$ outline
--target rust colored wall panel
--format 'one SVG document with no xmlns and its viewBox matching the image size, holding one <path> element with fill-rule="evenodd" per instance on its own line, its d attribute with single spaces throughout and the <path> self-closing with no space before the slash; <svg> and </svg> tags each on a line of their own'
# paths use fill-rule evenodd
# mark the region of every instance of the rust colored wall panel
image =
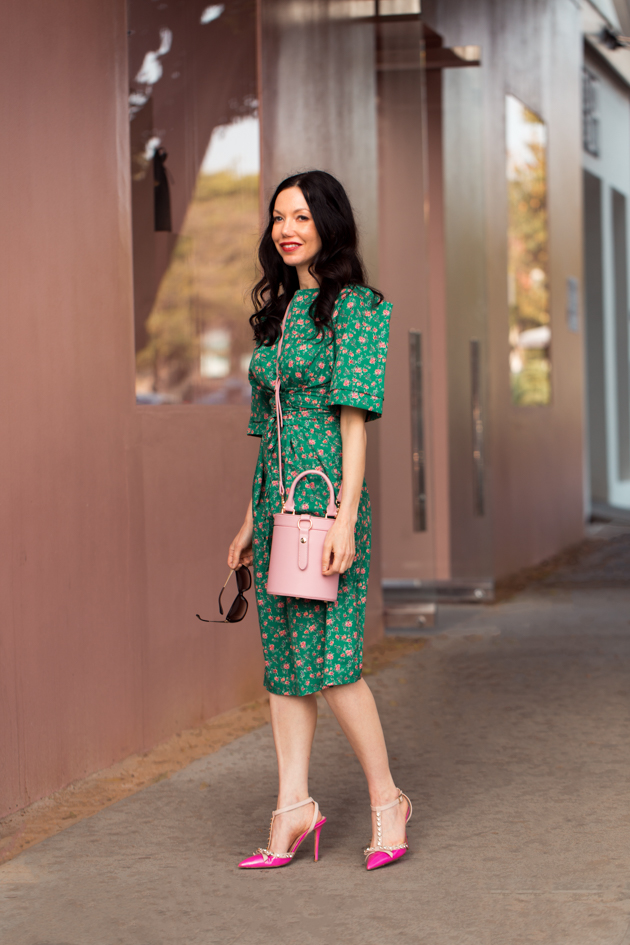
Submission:
<svg viewBox="0 0 630 945">
<path fill-rule="evenodd" d="M 3 202 L 0 294 L 3 316 L 0 326 L 0 532 L 2 544 L 0 576 L 0 817 L 201 719 L 262 694 L 262 662 L 252 592 L 248 619 L 237 628 L 200 624 L 194 614 L 202 608 L 215 617 L 216 598 L 227 573 L 227 546 L 241 523 L 248 499 L 257 445 L 245 436 L 248 408 L 137 408 L 134 401 L 134 372 L 125 3 L 27 1 L 7 8 L 1 42 L 0 71 L 4 91 L 0 108 L 5 135 L 13 144 L 5 153 L 6 190 Z"/>
<path fill-rule="evenodd" d="M 421 23 L 389 24 L 379 27 L 379 166 L 379 257 L 382 289 L 394 305 L 387 370 L 388 411 L 383 420 L 381 461 L 385 518 L 383 553 L 383 574 L 388 579 L 431 579 L 435 577 L 435 518 L 431 438 L 431 409 L 432 344 L 430 319 L 427 234 L 425 216 L 425 200 L 427 196 L 423 79 L 420 69 L 422 34 Z M 412 472 L 410 372 L 409 331 L 419 331 L 422 335 L 422 387 L 426 497 L 426 529 L 414 531 Z M 408 66 L 403 69 L 388 69 L 389 60 L 398 58 Z"/>
<path fill-rule="evenodd" d="M 434 542 L 434 572 L 436 580 L 449 579 L 452 573 L 450 529 L 448 411 L 448 353 L 444 242 L 444 215 L 442 79 L 441 70 L 426 72 L 428 189 L 429 199 L 428 245 L 428 265 L 430 328 L 430 361 L 431 410 L 429 431 L 432 445 L 431 455 L 435 533 Z"/>
<path fill-rule="evenodd" d="M 2 124 L 13 145 L 6 154 L 7 187 L 3 211 L 1 367 L 2 502 L 8 527 L 3 532 L 3 569 L 9 572 L 10 587 L 0 602 L 2 635 L 14 653 L 15 701 L 0 717 L 4 737 L 0 812 L 15 809 L 141 745 L 138 689 L 139 647 L 128 618 L 132 576 L 128 569 L 129 502 L 125 455 L 133 412 L 128 199 L 119 164 L 122 143 L 120 102 L 125 100 L 124 43 L 124 5 L 27 2 L 8 9 L 2 41 Z"/>
<path fill-rule="evenodd" d="M 316 168 L 328 171 L 338 177 L 346 188 L 356 214 L 360 231 L 362 252 L 371 278 L 377 280 L 377 196 L 376 79 L 374 67 L 374 36 L 373 25 L 331 18 L 331 10 L 337 0 L 318 0 L 304 5 L 304 10 L 290 0 L 267 0 L 262 5 L 262 122 L 263 191 L 267 200 L 281 179 L 300 170 Z"/>
<path fill-rule="evenodd" d="M 476 116 L 468 108 L 469 130 L 479 137 L 466 144 L 465 116 L 450 125 L 457 130 L 445 147 L 446 252 L 447 256 L 450 384 L 449 395 L 452 488 L 451 533 L 454 577 L 479 576 L 479 564 L 486 561 L 491 575 L 497 577 L 534 563 L 580 539 L 583 533 L 583 439 L 584 403 L 583 336 L 569 331 L 566 316 L 566 277 L 582 279 L 582 251 L 580 92 L 581 40 L 578 8 L 569 0 L 549 0 L 534 4 L 507 4 L 492 0 L 469 4 L 456 0 L 429 0 L 422 9 L 428 23 L 442 34 L 445 46 L 481 44 L 482 65 L 478 72 Z M 552 403 L 547 407 L 520 407 L 512 404 L 508 361 L 507 214 L 505 95 L 514 95 L 546 121 L 548 138 L 547 167 L 550 253 Z M 487 475 L 490 504 L 487 531 L 472 513 L 471 463 L 464 456 L 470 452 L 470 394 L 464 370 L 468 359 L 464 344 L 479 331 L 487 340 L 484 366 L 487 425 Z M 445 82 L 445 122 L 465 84 L 473 92 L 472 70 L 453 70 Z M 463 180 L 470 182 L 467 198 Z M 456 507 L 464 496 L 467 506 Z"/>
<path fill-rule="evenodd" d="M 250 607 L 245 622 L 235 625 L 201 623 L 194 615 L 220 620 L 217 604 L 218 593 L 228 573 L 227 549 L 241 523 L 249 499 L 259 440 L 244 436 L 250 410 L 244 407 L 185 407 L 139 408 L 142 438 L 145 546 L 147 550 L 147 651 L 145 695 L 145 738 L 152 744 L 179 729 L 188 727 L 233 705 L 262 696 L 263 667 L 253 589 L 247 595 Z M 226 590 L 226 601 L 237 594 L 234 578 Z"/>
<path fill-rule="evenodd" d="M 492 502 L 491 481 L 494 470 L 489 460 L 489 355 L 487 293 L 487 254 L 485 212 L 483 78 L 479 68 L 445 70 L 443 78 L 444 157 L 445 167 L 445 229 L 449 400 L 448 429 L 450 458 L 451 568 L 454 579 L 493 577 L 492 542 Z M 471 343 L 474 339 L 480 345 L 482 404 L 485 442 L 483 482 L 484 515 L 475 514 L 473 467 Z M 500 341 L 507 345 L 507 316 Z M 495 190 L 503 188 L 503 177 L 493 183 Z"/>
</svg>

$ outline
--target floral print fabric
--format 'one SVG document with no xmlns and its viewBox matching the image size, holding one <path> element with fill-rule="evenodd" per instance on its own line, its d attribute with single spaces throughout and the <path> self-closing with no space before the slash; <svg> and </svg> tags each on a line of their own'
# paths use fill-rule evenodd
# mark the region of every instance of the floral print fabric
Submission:
<svg viewBox="0 0 630 945">
<path fill-rule="evenodd" d="M 341 685 L 357 681 L 361 676 L 365 609 L 370 560 L 371 520 L 369 495 L 364 481 L 355 531 L 357 555 L 351 568 L 340 577 L 337 602 L 329 603 L 267 594 L 266 585 L 273 526 L 273 514 L 281 511 L 274 390 L 277 342 L 272 347 L 258 346 L 251 360 L 252 409 L 248 434 L 262 438 L 253 487 L 254 538 L 253 544 L 256 596 L 265 662 L 265 688 L 275 694 L 306 695 L 332 685 Z M 340 429 L 340 406 L 349 405 L 366 410 L 366 421 L 380 417 L 382 409 L 391 304 L 379 303 L 369 288 L 352 286 L 341 291 L 333 316 L 334 335 L 318 333 L 309 312 L 318 290 L 300 290 L 295 294 L 287 317 L 279 367 L 281 381 L 283 478 L 286 492 L 299 472 L 319 468 L 331 479 L 338 496 L 342 475 L 342 445 Z M 325 516 L 329 490 L 321 477 L 304 478 L 296 487 L 296 510 Z"/>
</svg>

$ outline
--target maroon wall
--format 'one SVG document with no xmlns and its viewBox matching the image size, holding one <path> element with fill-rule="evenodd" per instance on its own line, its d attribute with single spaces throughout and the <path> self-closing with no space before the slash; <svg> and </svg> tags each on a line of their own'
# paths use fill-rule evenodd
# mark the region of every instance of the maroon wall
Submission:
<svg viewBox="0 0 630 945">
<path fill-rule="evenodd" d="M 126 20 L 125 1 L 25 0 L 7 6 L 0 43 L 5 180 L 2 220 L 0 358 L 0 530 L 2 554 L 0 573 L 0 816 L 191 724 L 262 693 L 262 667 L 252 598 L 252 614 L 237 628 L 201 625 L 194 613 L 212 610 L 226 574 L 226 546 L 241 522 L 247 501 L 257 444 L 244 436 L 247 408 L 228 407 L 136 408 L 135 403 L 129 207 Z"/>
</svg>

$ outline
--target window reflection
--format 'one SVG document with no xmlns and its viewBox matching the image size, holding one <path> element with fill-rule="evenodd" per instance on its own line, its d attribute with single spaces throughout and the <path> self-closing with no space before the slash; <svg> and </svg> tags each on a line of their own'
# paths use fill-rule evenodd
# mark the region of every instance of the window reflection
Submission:
<svg viewBox="0 0 630 945">
<path fill-rule="evenodd" d="M 549 404 L 551 399 L 551 376 L 550 353 L 551 335 L 549 305 L 547 192 L 546 167 L 546 127 L 540 118 L 513 96 L 506 96 L 506 115 L 508 204 L 508 281 L 510 364 L 511 387 L 513 403 L 525 406 Z"/>
<path fill-rule="evenodd" d="M 224 3 L 155 4 L 152 0 L 129 0 L 129 49 L 131 85 L 129 100 L 132 177 L 135 322 L 137 377 L 136 390 L 138 403 L 244 403 L 250 398 L 247 370 L 252 349 L 247 290 L 255 280 L 255 251 L 259 230 L 259 135 L 257 109 L 255 0 L 228 0 Z"/>
</svg>

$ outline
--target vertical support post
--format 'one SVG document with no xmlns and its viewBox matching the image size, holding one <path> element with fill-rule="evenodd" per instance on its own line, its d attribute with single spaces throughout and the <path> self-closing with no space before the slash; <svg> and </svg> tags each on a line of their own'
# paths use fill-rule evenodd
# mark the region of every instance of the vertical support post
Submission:
<svg viewBox="0 0 630 945">
<path fill-rule="evenodd" d="M 626 221 L 626 197 L 612 188 L 612 212 L 615 322 L 616 369 L 617 417 L 618 477 L 620 481 L 627 481 L 630 477 L 630 381 L 628 313 L 627 242 Z"/>
<path fill-rule="evenodd" d="M 476 516 L 483 516 L 485 512 L 484 473 L 484 429 L 481 396 L 481 342 L 477 339 L 471 339 L 470 344 L 471 395 L 472 445 L 473 473 L 473 511 Z"/>
<path fill-rule="evenodd" d="M 415 531 L 422 532 L 427 530 L 426 463 L 424 440 L 422 347 L 422 332 L 410 329 L 409 334 L 410 394 L 411 420 L 412 478 L 413 527 Z"/>
</svg>

